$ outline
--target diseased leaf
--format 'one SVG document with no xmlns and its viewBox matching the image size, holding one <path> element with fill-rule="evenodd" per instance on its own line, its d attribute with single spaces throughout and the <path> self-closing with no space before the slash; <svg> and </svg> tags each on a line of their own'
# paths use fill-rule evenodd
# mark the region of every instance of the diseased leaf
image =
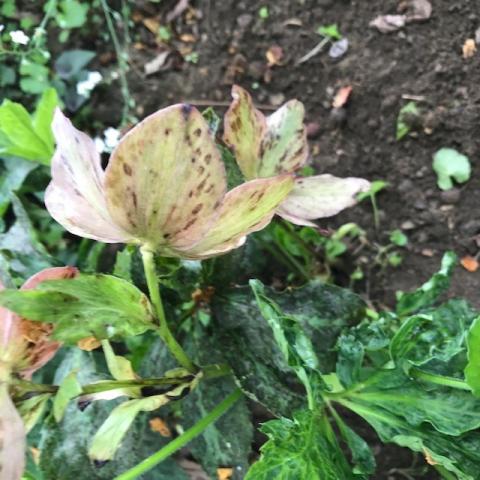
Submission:
<svg viewBox="0 0 480 480">
<path fill-rule="evenodd" d="M 337 480 L 341 478 L 353 478 L 353 474 L 342 452 L 333 437 L 328 437 L 321 424 L 325 421 L 319 414 L 308 411 L 301 411 L 296 414 L 293 420 L 285 418 L 270 421 L 262 425 L 261 430 L 270 438 L 261 448 L 261 457 L 249 470 L 244 480 L 287 480 L 298 479 L 321 480 Z"/>
<path fill-rule="evenodd" d="M 287 198 L 280 206 L 277 211 L 278 214 L 287 220 L 299 225 L 305 225 L 316 226 L 311 220 L 333 216 L 337 214 L 342 210 L 351 206 L 357 203 L 357 195 L 362 192 L 366 192 L 370 187 L 370 182 L 360 178 L 340 178 L 327 174 L 316 176 L 296 179 L 295 186 Z"/>
<path fill-rule="evenodd" d="M 130 283 L 112 276 L 104 275 L 81 275 L 73 279 L 43 282 L 36 289 L 26 291 L 6 290 L 0 293 L 0 303 L 20 315 L 33 321 L 41 321 L 54 324 L 54 338 L 67 343 L 73 344 L 86 337 L 94 336 L 98 339 L 106 339 L 140 334 L 154 327 L 152 310 L 146 296 Z"/>
<path fill-rule="evenodd" d="M 443 257 L 440 271 L 434 274 L 432 278 L 415 291 L 411 293 L 400 293 L 396 308 L 397 314 L 403 316 L 418 311 L 423 308 L 428 307 L 434 303 L 450 286 L 450 279 L 457 261 L 456 255 L 452 252 L 446 252 Z"/>
<path fill-rule="evenodd" d="M 267 118 L 259 111 L 255 109 L 250 94 L 236 84 L 232 88 L 233 101 L 225 116 L 225 126 L 224 141 L 233 151 L 238 164 L 247 180 L 259 177 L 270 177 L 285 173 L 290 173 L 303 166 L 308 156 L 308 146 L 306 138 L 306 130 L 303 123 L 304 111 L 303 104 L 295 100 L 291 100 Z"/>
<path fill-rule="evenodd" d="M 451 148 L 442 148 L 436 152 L 433 158 L 433 168 L 437 176 L 437 185 L 442 190 L 448 190 L 454 187 L 452 179 L 459 183 L 463 183 L 469 180 L 471 172 L 471 166 L 468 157 Z"/>
</svg>

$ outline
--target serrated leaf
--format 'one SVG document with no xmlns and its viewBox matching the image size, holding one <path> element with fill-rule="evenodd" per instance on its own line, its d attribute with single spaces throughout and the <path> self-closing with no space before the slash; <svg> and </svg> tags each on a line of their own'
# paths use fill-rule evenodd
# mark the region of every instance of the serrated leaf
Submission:
<svg viewBox="0 0 480 480">
<path fill-rule="evenodd" d="M 429 281 L 428 281 L 415 291 L 411 293 L 401 293 L 397 301 L 396 312 L 401 316 L 409 314 L 431 305 L 449 288 L 451 276 L 457 261 L 456 253 L 450 252 L 446 252 L 443 257 L 440 271 L 434 274 Z"/>
<path fill-rule="evenodd" d="M 149 329 L 155 328 L 152 309 L 146 296 L 133 285 L 125 281 L 109 275 L 88 275 L 82 274 L 73 279 L 43 282 L 36 289 L 26 291 L 6 290 L 0 293 L 0 303 L 27 319 L 34 321 L 41 321 L 54 324 L 54 338 L 72 344 L 86 337 L 94 336 L 98 339 L 108 339 L 141 334 Z"/>
<path fill-rule="evenodd" d="M 270 438 L 261 448 L 261 457 L 249 470 L 244 480 L 290 480 L 295 479 L 322 480 L 337 480 L 341 478 L 352 478 L 353 474 L 337 444 L 332 442 L 322 431 L 321 425 L 322 419 L 320 415 L 309 411 L 301 411 L 296 414 L 293 420 L 285 418 L 270 421 L 262 425 L 261 430 Z"/>
</svg>

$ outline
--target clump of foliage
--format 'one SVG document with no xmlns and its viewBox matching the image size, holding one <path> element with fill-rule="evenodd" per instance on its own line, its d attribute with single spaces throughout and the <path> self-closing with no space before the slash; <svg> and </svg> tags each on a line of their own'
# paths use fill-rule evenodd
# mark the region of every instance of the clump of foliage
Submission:
<svg viewBox="0 0 480 480">
<path fill-rule="evenodd" d="M 357 202 L 359 193 L 371 191 L 369 181 L 357 178 L 341 179 L 328 174 L 305 177 L 296 175 L 309 158 L 301 103 L 292 100 L 268 117 L 255 109 L 248 93 L 235 85 L 232 103 L 225 116 L 223 142 L 217 145 L 218 120 L 210 109 L 204 116 L 190 105 L 175 105 L 154 113 L 121 138 L 104 171 L 93 141 L 57 110 L 52 124 L 56 145 L 50 173 L 45 165 L 27 171 L 18 184 L 18 197 L 9 191 L 5 210 L 11 201 L 15 220 L 6 217 L 5 232 L 0 235 L 0 269 L 6 288 L 0 292 L 0 440 L 0 465 L 5 479 L 138 478 L 187 478 L 171 455 L 185 445 L 213 479 L 219 467 L 232 467 L 232 478 L 260 479 L 287 478 L 368 478 L 376 466 L 368 444 L 342 419 L 346 408 L 367 420 L 384 442 L 393 442 L 421 453 L 440 473 L 464 479 L 477 478 L 479 435 L 478 321 L 476 312 L 463 300 L 435 303 L 447 287 L 456 257 L 446 253 L 441 270 L 417 291 L 401 295 L 395 312 L 373 312 L 353 292 L 323 283 L 305 271 L 302 288 L 292 287 L 281 293 L 267 285 L 276 244 L 268 237 L 280 238 L 274 227 L 282 226 L 291 251 L 301 252 L 307 237 L 292 234 L 284 220 L 314 231 L 315 219 L 332 216 Z M 250 465 L 253 430 L 249 399 L 258 403 L 277 417 L 260 427 L 269 438 L 257 462 Z M 177 429 L 175 433 L 164 426 L 165 438 L 149 428 L 160 421 Z M 246 242 L 247 236 L 262 229 L 264 241 Z M 40 204 L 43 199 L 50 215 L 70 233 L 52 222 Z M 399 246 L 407 241 L 397 233 L 392 241 Z M 39 453 L 34 459 L 27 445 Z"/>
</svg>

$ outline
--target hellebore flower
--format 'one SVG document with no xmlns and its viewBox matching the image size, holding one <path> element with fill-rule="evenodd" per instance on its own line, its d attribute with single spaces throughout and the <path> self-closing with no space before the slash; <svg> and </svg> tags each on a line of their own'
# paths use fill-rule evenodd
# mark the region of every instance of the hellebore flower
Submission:
<svg viewBox="0 0 480 480">
<path fill-rule="evenodd" d="M 227 193 L 225 167 L 206 123 L 199 111 L 189 105 L 179 104 L 160 110 L 146 118 L 123 137 L 112 153 L 107 168 L 103 172 L 93 140 L 73 127 L 70 121 L 57 109 L 52 128 L 58 145 L 52 161 L 52 179 L 45 196 L 46 206 L 52 217 L 69 231 L 77 235 L 109 243 L 134 243 L 165 256 L 198 259 L 211 257 L 241 246 L 249 233 L 262 229 L 271 221 L 276 209 L 294 186 L 293 174 L 288 173 L 269 178 L 256 179 L 240 185 Z"/>
<path fill-rule="evenodd" d="M 233 151 L 240 169 L 247 180 L 255 178 L 269 178 L 294 172 L 304 165 L 308 157 L 308 147 L 303 119 L 305 114 L 303 104 L 296 100 L 289 101 L 267 118 L 260 111 L 255 109 L 250 94 L 235 84 L 232 89 L 233 101 L 225 116 L 224 141 Z M 356 194 L 369 190 L 370 182 L 360 178 L 340 178 L 327 174 L 303 178 L 297 177 L 292 190 L 276 211 L 276 213 L 294 224 L 316 226 L 311 220 L 332 216 L 356 203 Z"/>
<path fill-rule="evenodd" d="M 50 339 L 51 328 L 50 324 L 41 324 L 24 319 L 6 309 L 0 307 L 0 470 L 2 480 L 18 480 L 22 478 L 25 460 L 25 440 L 26 432 L 23 422 L 10 397 L 8 387 L 12 373 L 26 379 L 30 379 L 32 374 L 48 362 L 55 354 L 61 344 Z M 71 278 L 77 274 L 77 269 L 70 267 L 59 267 L 46 269 L 36 274 L 26 281 L 21 289 L 33 289 L 43 281 L 66 278 Z M 0 289 L 5 288 L 0 284 Z"/>
</svg>

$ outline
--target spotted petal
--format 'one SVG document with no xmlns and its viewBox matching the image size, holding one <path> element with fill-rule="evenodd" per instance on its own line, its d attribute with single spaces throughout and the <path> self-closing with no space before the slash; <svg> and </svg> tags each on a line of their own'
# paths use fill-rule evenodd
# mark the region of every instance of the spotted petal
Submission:
<svg viewBox="0 0 480 480">
<path fill-rule="evenodd" d="M 0 478 L 3 480 L 21 480 L 25 462 L 25 450 L 26 444 L 24 424 L 9 395 L 7 383 L 3 380 L 0 384 Z"/>
<path fill-rule="evenodd" d="M 280 206 L 277 210 L 277 214 L 289 221 L 298 225 L 303 225 L 316 226 L 310 220 L 334 216 L 342 210 L 355 204 L 357 194 L 366 191 L 370 188 L 370 184 L 367 180 L 352 177 L 346 178 L 340 178 L 327 174 L 316 176 L 297 179 L 293 189 L 287 198 Z"/>
<path fill-rule="evenodd" d="M 107 209 L 103 189 L 103 180 L 104 174 L 100 162 L 100 157 L 95 148 L 94 142 L 86 135 L 74 128 L 70 121 L 57 108 L 52 126 L 57 146 L 52 162 L 52 180 L 46 191 L 45 198 L 46 207 L 53 218 L 73 234 L 109 243 L 128 242 L 132 237 L 114 224 Z"/>
<path fill-rule="evenodd" d="M 303 103 L 292 99 L 267 118 L 259 111 L 254 108 L 250 95 L 242 87 L 234 86 L 232 90 L 233 101 L 225 116 L 225 129 L 224 140 L 234 152 L 238 165 L 247 179 L 269 177 L 284 173 L 291 173 L 303 165 L 308 158 L 308 146 L 306 136 L 306 130 L 303 123 L 304 113 Z"/>
<path fill-rule="evenodd" d="M 241 246 L 244 242 L 248 234 L 263 229 L 271 220 L 277 207 L 286 197 L 292 189 L 294 182 L 292 175 L 287 174 L 265 179 L 258 179 L 247 182 L 233 189 L 226 195 L 216 222 L 206 236 L 192 248 L 182 251 L 181 256 L 186 258 L 197 259 L 212 257 Z"/>
<path fill-rule="evenodd" d="M 198 242 L 210 227 L 226 191 L 225 169 L 219 152 L 210 135 L 207 124 L 198 110 L 188 105 L 174 105 L 149 116 L 126 135 L 114 151 L 106 172 L 105 185 L 108 208 L 116 224 L 155 249 L 166 255 L 171 248 L 186 248 Z"/>
</svg>

